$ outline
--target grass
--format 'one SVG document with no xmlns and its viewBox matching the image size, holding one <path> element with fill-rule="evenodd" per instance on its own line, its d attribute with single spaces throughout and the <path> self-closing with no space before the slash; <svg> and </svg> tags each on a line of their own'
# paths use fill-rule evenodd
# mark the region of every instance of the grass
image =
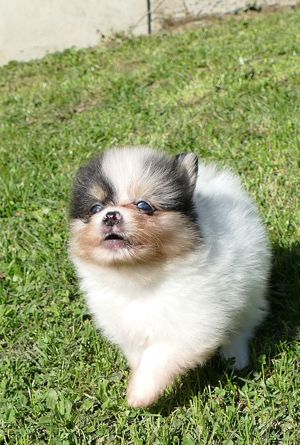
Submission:
<svg viewBox="0 0 300 445">
<path fill-rule="evenodd" d="M 0 69 L 1 238 L 0 267 L 1 300 L 0 309 L 1 372 L 0 395 L 0 443 L 18 445 L 40 444 L 67 445 L 134 444 L 169 445 L 216 444 L 233 445 L 300 444 L 300 363 L 299 323 L 300 303 L 299 280 L 299 167 L 300 129 L 300 9 L 288 12 L 209 22 L 195 30 L 170 35 L 162 34 L 149 38 L 117 38 L 98 48 L 81 51 L 71 50 L 28 63 L 12 63 Z M 170 152 L 196 151 L 202 159 L 228 165 L 241 175 L 246 187 L 257 202 L 268 228 L 274 253 L 274 265 L 270 288 L 271 314 L 252 344 L 252 367 L 241 373 L 230 373 L 226 364 L 216 357 L 206 367 L 191 372 L 170 389 L 158 405 L 148 410 L 129 409 L 126 405 L 125 392 L 129 372 L 122 354 L 98 334 L 88 314 L 67 255 L 68 225 L 67 210 L 69 192 L 75 169 L 92 154 L 110 145 L 149 144 Z"/>
</svg>

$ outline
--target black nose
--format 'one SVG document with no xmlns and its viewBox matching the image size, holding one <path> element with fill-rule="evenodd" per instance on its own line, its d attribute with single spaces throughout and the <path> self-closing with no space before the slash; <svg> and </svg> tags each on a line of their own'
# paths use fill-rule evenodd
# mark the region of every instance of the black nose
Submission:
<svg viewBox="0 0 300 445">
<path fill-rule="evenodd" d="M 107 212 L 103 219 L 103 223 L 108 226 L 113 226 L 118 224 L 121 222 L 122 218 L 121 214 L 117 211 L 109 211 L 111 212 Z"/>
</svg>

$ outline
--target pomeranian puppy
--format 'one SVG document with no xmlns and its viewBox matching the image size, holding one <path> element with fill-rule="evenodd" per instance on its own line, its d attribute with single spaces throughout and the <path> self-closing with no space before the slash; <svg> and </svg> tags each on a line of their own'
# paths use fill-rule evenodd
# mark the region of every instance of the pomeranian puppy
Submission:
<svg viewBox="0 0 300 445">
<path fill-rule="evenodd" d="M 79 170 L 74 184 L 70 208 L 71 226 L 70 255 L 79 276 L 82 290 L 86 295 L 88 305 L 97 325 L 109 340 L 116 344 L 123 350 L 132 371 L 127 393 L 128 405 L 134 407 L 146 407 L 156 402 L 166 387 L 180 374 L 193 367 L 204 364 L 219 348 L 224 358 L 233 358 L 235 368 L 240 369 L 248 365 L 249 359 L 248 341 L 267 313 L 266 288 L 270 265 L 270 251 L 265 231 L 255 206 L 243 188 L 238 178 L 228 171 L 219 171 L 215 166 L 199 163 L 196 155 L 191 153 L 172 156 L 144 147 L 112 148 L 98 155 Z"/>
</svg>

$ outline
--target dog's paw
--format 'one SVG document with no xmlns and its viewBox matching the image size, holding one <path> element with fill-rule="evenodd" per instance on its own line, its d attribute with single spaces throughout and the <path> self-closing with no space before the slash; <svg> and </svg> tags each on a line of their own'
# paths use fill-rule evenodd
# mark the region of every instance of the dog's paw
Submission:
<svg viewBox="0 0 300 445">
<path fill-rule="evenodd" d="M 143 379 L 139 376 L 135 376 L 137 377 L 132 377 L 127 390 L 127 400 L 128 406 L 136 408 L 144 408 L 152 405 L 156 402 L 160 395 L 159 388 L 155 384 L 151 377 Z"/>
<path fill-rule="evenodd" d="M 238 338 L 228 345 L 221 347 L 221 353 L 225 359 L 234 359 L 230 367 L 235 370 L 241 370 L 249 365 L 249 350 L 248 346 L 247 341 L 242 338 Z"/>
</svg>

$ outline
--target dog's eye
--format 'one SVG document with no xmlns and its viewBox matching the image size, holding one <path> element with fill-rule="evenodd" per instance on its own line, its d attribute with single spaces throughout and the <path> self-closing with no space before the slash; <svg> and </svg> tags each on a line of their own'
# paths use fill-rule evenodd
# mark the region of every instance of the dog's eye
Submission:
<svg viewBox="0 0 300 445">
<path fill-rule="evenodd" d="M 148 203 L 144 201 L 139 201 L 136 205 L 138 209 L 144 212 L 149 214 L 154 212 L 154 210 L 152 206 Z"/>
<path fill-rule="evenodd" d="M 99 212 L 103 209 L 103 206 L 99 204 L 96 204 L 92 206 L 90 210 L 90 214 L 93 215 Z"/>
</svg>

